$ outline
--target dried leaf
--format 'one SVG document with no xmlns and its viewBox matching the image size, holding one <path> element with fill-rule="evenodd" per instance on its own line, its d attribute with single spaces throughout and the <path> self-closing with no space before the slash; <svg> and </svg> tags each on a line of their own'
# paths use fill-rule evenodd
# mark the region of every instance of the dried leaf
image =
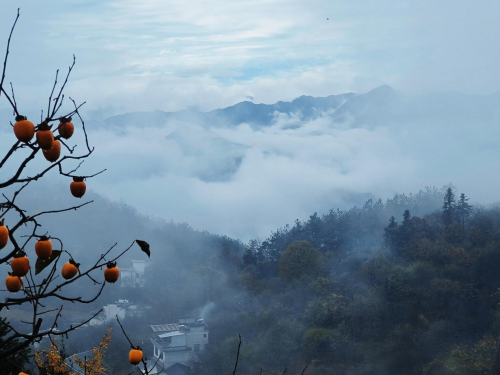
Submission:
<svg viewBox="0 0 500 375">
<path fill-rule="evenodd" d="M 45 260 L 37 259 L 35 267 L 35 275 L 37 275 L 41 272 L 48 266 L 58 257 L 60 256 L 61 252 L 62 251 L 54 250 L 56 251 L 52 251 L 52 253 L 49 259 Z"/>
<path fill-rule="evenodd" d="M 137 243 L 143 252 L 145 252 L 150 258 L 150 245 L 145 241 L 140 240 L 136 240 Z"/>
</svg>

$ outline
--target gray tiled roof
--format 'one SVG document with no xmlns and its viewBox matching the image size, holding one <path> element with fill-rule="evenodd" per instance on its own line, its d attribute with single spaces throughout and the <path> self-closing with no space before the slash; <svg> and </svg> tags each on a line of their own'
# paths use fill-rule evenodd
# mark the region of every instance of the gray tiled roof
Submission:
<svg viewBox="0 0 500 375">
<path fill-rule="evenodd" d="M 180 325 L 178 324 L 163 324 L 159 325 L 152 325 L 150 326 L 155 333 L 158 332 L 166 332 L 177 331 L 181 329 Z"/>
</svg>

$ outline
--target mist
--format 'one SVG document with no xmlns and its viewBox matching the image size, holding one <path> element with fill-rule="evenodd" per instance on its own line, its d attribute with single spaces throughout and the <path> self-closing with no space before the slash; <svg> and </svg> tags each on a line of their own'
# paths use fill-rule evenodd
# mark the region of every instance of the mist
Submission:
<svg viewBox="0 0 500 375">
<path fill-rule="evenodd" d="M 495 193 L 500 187 L 500 181 L 496 174 L 487 172 L 495 169 L 500 155 L 491 139 L 499 135 L 496 123 L 500 116 L 497 109 L 500 99 L 497 95 L 407 95 L 385 86 L 353 97 L 333 110 L 307 113 L 305 109 L 288 112 L 273 111 L 266 123 L 228 123 L 224 110 L 206 120 L 196 111 L 188 122 L 159 116 L 157 120 L 140 121 L 148 114 L 131 114 L 88 124 L 90 141 L 96 149 L 95 154 L 84 165 L 86 173 L 108 168 L 103 175 L 91 181 L 88 187 L 115 201 L 122 201 L 135 207 L 141 213 L 162 219 L 188 223 L 197 229 L 227 235 L 247 241 L 251 238 L 263 238 L 274 229 L 294 221 L 307 219 L 312 212 L 327 213 L 330 208 L 346 208 L 362 204 L 369 198 L 385 200 L 397 193 L 414 192 L 426 186 L 440 187 L 452 183 L 478 203 L 488 203 L 497 200 Z M 258 106 L 249 108 L 248 117 L 256 116 Z M 310 109 L 316 105 L 313 98 Z"/>
</svg>

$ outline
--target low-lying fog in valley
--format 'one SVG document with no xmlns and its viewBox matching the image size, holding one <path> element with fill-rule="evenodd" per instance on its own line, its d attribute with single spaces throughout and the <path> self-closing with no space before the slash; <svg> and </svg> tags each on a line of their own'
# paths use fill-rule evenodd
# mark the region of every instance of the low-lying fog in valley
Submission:
<svg viewBox="0 0 500 375">
<path fill-rule="evenodd" d="M 88 186 L 112 200 L 125 202 L 135 207 L 141 213 L 168 220 L 188 223 L 196 229 L 232 236 L 246 241 L 252 238 L 264 238 L 273 230 L 297 219 L 304 220 L 313 212 L 326 213 L 332 208 L 346 208 L 362 204 L 369 198 L 386 200 L 396 193 L 415 193 L 426 186 L 442 187 L 452 182 L 479 204 L 497 201 L 496 192 L 500 187 L 500 178 L 492 172 L 500 155 L 493 139 L 500 133 L 497 125 L 500 120 L 500 95 L 433 94 L 414 96 L 383 86 L 363 94 L 349 94 L 323 98 L 301 97 L 290 104 L 258 105 L 249 102 L 239 103 L 232 107 L 207 113 L 193 111 L 132 113 L 87 123 L 89 135 L 96 152 L 85 164 L 86 171 L 108 168 L 107 172 Z M 5 148 L 9 140 L 9 129 L 5 129 L 0 141 Z"/>
</svg>

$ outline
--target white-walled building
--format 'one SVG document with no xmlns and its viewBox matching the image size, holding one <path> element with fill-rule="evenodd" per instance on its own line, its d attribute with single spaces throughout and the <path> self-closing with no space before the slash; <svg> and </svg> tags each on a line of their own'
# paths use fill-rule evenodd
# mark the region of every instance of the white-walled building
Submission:
<svg viewBox="0 0 500 375">
<path fill-rule="evenodd" d="M 120 283 L 121 287 L 144 287 L 145 281 L 145 276 L 144 278 L 145 273 L 146 261 L 144 260 L 132 260 L 132 267 L 126 268 L 120 268 L 120 279 L 121 279 Z"/>
<path fill-rule="evenodd" d="M 176 364 L 180 364 L 188 366 L 197 360 L 199 354 L 203 351 L 208 343 L 208 327 L 204 324 L 203 319 L 198 319 L 194 317 L 180 317 L 178 323 L 157 325 L 151 325 L 154 335 L 151 339 L 153 346 L 155 360 L 159 358 L 158 364 L 160 368 L 167 369 Z"/>
<path fill-rule="evenodd" d="M 116 316 L 123 320 L 128 317 L 141 316 L 142 312 L 143 314 L 142 308 L 129 302 L 129 300 L 121 299 L 112 304 L 109 304 L 103 307 L 103 317 L 104 323 L 108 324 L 116 319 Z"/>
<path fill-rule="evenodd" d="M 103 305 L 102 312 L 81 327 L 93 326 L 97 326 L 109 323 L 116 320 L 117 315 L 122 321 L 129 317 L 135 317 L 142 316 L 144 309 L 148 309 L 148 306 L 141 306 L 130 303 L 130 301 L 125 299 L 121 299 L 111 304 Z M 75 326 L 80 324 L 85 321 L 94 314 L 98 312 L 95 310 L 87 313 L 83 312 L 80 314 L 71 316 L 72 320 L 67 320 L 63 323 L 67 326 Z"/>
</svg>

